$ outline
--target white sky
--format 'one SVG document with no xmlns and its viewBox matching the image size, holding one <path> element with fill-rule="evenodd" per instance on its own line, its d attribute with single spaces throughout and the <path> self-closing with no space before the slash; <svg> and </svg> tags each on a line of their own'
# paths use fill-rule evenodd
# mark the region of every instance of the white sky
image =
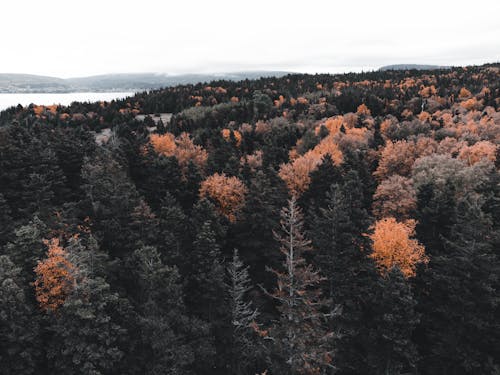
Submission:
<svg viewBox="0 0 500 375">
<path fill-rule="evenodd" d="M 323 0 L 296 1 L 268 0 L 185 0 L 179 1 L 155 0 L 0 0 L 0 73 L 27 73 L 67 77 L 111 73 L 147 72 L 184 73 L 254 70 L 279 70 L 313 72 L 334 72 L 366 70 L 393 63 L 414 63 L 452 65 L 477 64 L 500 61 L 500 0 L 467 1 L 463 0 L 420 0 L 416 1 L 394 0 Z"/>
</svg>

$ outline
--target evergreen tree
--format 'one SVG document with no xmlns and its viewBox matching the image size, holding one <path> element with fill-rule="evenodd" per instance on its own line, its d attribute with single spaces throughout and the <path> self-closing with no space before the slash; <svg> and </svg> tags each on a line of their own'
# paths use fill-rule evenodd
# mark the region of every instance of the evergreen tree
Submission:
<svg viewBox="0 0 500 375">
<path fill-rule="evenodd" d="M 278 304 L 277 308 L 280 313 L 280 318 L 271 326 L 269 335 L 274 347 L 275 353 L 278 357 L 279 366 L 275 371 L 285 374 L 312 374 L 324 371 L 332 366 L 332 349 L 330 344 L 332 333 L 328 331 L 326 323 L 326 316 L 323 310 L 328 305 L 328 301 L 322 298 L 319 284 L 323 279 L 318 272 L 304 260 L 304 253 L 311 250 L 310 241 L 304 237 L 302 213 L 293 197 L 288 203 L 288 207 L 284 207 L 281 212 L 281 226 L 280 231 L 276 233 L 276 238 L 281 245 L 280 250 L 284 257 L 284 263 L 281 270 L 273 270 L 277 280 L 277 289 L 272 293 L 268 293 Z"/>
<path fill-rule="evenodd" d="M 339 374 L 351 374 L 370 373 L 372 367 L 370 363 L 370 352 L 374 350 L 371 331 L 373 326 L 374 306 L 373 302 L 377 293 L 377 281 L 378 277 L 374 263 L 369 257 L 370 244 L 366 234 L 370 225 L 368 214 L 364 208 L 360 181 L 356 171 L 349 171 L 344 178 L 343 185 L 332 185 L 327 195 L 327 206 L 322 208 L 314 220 L 311 231 L 314 245 L 318 248 L 315 262 L 329 281 L 325 288 L 333 302 L 331 309 L 334 315 L 332 325 L 336 332 L 335 343 L 335 365 Z"/>
<path fill-rule="evenodd" d="M 127 353 L 127 330 L 125 325 L 130 318 L 130 308 L 127 301 L 112 292 L 105 280 L 100 277 L 83 279 L 57 312 L 51 315 L 49 330 L 51 335 L 47 351 L 49 370 L 53 373 L 92 375 L 121 374 L 125 371 L 124 365 Z"/>
<path fill-rule="evenodd" d="M 500 347 L 499 322 L 495 317 L 498 313 L 498 300 L 500 261 L 494 244 L 495 239 L 498 235 L 498 224 L 494 224 L 490 215 L 483 211 L 484 198 L 470 194 L 457 205 L 456 223 L 452 226 L 448 238 L 444 239 L 444 252 L 431 258 L 428 270 L 423 274 L 419 309 L 422 313 L 421 333 L 423 337 L 420 342 L 423 357 L 420 367 L 425 373 L 434 374 L 495 374 L 500 366 Z"/>
<path fill-rule="evenodd" d="M 144 247 L 134 252 L 134 262 L 137 266 L 134 273 L 139 283 L 140 287 L 136 300 L 139 317 L 139 325 L 141 340 L 138 353 L 136 353 L 137 361 L 142 365 L 141 373 L 148 374 L 189 374 L 197 362 L 204 363 L 209 355 L 212 355 L 207 325 L 196 319 L 187 318 L 183 300 L 182 286 L 180 282 L 180 276 L 175 267 L 164 266 L 156 249 L 152 247 Z"/>
<path fill-rule="evenodd" d="M 13 220 L 11 216 L 11 212 L 10 208 L 8 204 L 0 192 L 0 249 L 12 238 Z"/>
<path fill-rule="evenodd" d="M 415 370 L 418 358 L 416 347 L 412 340 L 412 336 L 420 316 L 415 312 L 416 303 L 408 281 L 398 268 L 393 268 L 387 275 L 380 277 L 378 293 L 374 299 L 375 303 L 374 336 L 374 346 L 370 354 L 369 362 L 372 368 L 370 373 L 384 375 L 398 375 L 404 373 L 410 373 Z"/>
<path fill-rule="evenodd" d="M 29 375 L 38 373 L 41 353 L 39 331 L 39 320 L 33 309 L 33 305 L 28 302 L 26 297 L 20 268 L 16 267 L 7 255 L 0 255 L 0 367 L 2 374 L 9 375 Z"/>
<path fill-rule="evenodd" d="M 238 255 L 238 251 L 234 250 L 232 261 L 227 268 L 227 272 L 229 277 L 229 282 L 227 286 L 231 313 L 232 338 L 231 343 L 231 373 L 237 375 L 250 374 L 254 374 L 259 370 L 263 370 L 261 363 L 259 368 L 259 361 L 262 354 L 262 347 L 258 342 L 257 331 L 256 333 L 258 313 L 253 307 L 251 302 L 247 300 L 247 294 L 252 289 L 247 266 L 246 268 Z"/>
</svg>

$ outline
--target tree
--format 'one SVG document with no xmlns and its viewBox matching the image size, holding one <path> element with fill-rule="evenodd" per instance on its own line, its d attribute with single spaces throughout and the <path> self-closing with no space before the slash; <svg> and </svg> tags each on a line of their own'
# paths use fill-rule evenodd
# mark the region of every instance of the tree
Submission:
<svg viewBox="0 0 500 375">
<path fill-rule="evenodd" d="M 13 225 L 13 221 L 11 215 L 11 211 L 9 206 L 1 193 L 0 194 L 0 250 L 7 242 L 7 241 L 11 239 L 12 235 Z"/>
<path fill-rule="evenodd" d="M 339 374 L 355 374 L 372 373 L 374 366 L 371 358 L 375 358 L 376 347 L 373 341 L 376 336 L 374 330 L 375 302 L 378 291 L 378 277 L 374 263 L 370 256 L 370 243 L 366 234 L 369 229 L 370 219 L 363 203 L 362 184 L 356 171 L 352 170 L 345 175 L 342 183 L 332 185 L 327 195 L 326 203 L 313 218 L 311 229 L 311 237 L 317 250 L 314 260 L 328 280 L 322 286 L 331 299 L 330 311 L 334 312 L 330 323 L 335 335 L 332 345 L 335 353 L 334 364 Z"/>
<path fill-rule="evenodd" d="M 230 350 L 229 345 L 229 331 L 226 323 L 228 311 L 228 307 L 225 303 L 225 295 L 224 272 L 220 247 L 217 236 L 218 224 L 204 213 L 205 221 L 198 225 L 193 226 L 195 235 L 193 243 L 184 257 L 183 274 L 185 282 L 184 286 L 186 307 L 190 314 L 208 325 L 210 330 L 210 342 L 214 343 L 216 355 L 206 357 L 204 362 L 196 364 L 197 373 L 205 373 L 211 369 L 225 369 L 229 362 L 227 355 Z"/>
<path fill-rule="evenodd" d="M 254 374 L 259 368 L 259 358 L 262 348 L 258 341 L 259 339 L 256 331 L 258 312 L 247 299 L 247 294 L 252 288 L 250 284 L 250 280 L 248 270 L 238 256 L 238 251 L 234 250 L 232 261 L 227 268 L 229 279 L 227 286 L 229 297 L 231 316 L 232 337 L 231 344 L 232 349 L 231 360 L 231 373 L 236 375 L 243 374 Z"/>
<path fill-rule="evenodd" d="M 412 220 L 408 220 L 404 222 L 397 222 L 395 218 L 389 217 L 377 221 L 373 227 L 373 234 L 369 235 L 373 243 L 373 252 L 371 256 L 376 262 L 380 271 L 384 273 L 397 266 L 406 277 L 410 277 L 415 276 L 416 270 L 417 263 L 427 263 L 428 259 L 425 253 L 425 248 L 417 240 L 410 238 L 413 236 L 416 223 Z"/>
<path fill-rule="evenodd" d="M 411 179 L 397 175 L 393 175 L 381 182 L 378 186 L 374 196 L 373 210 L 376 217 L 381 218 L 392 216 L 399 220 L 405 220 L 410 218 L 417 206 L 416 197 L 416 192 L 413 186 Z"/>
<path fill-rule="evenodd" d="M 245 203 L 245 197 L 247 190 L 243 182 L 236 177 L 227 177 L 224 173 L 220 174 L 216 173 L 203 181 L 200 188 L 200 197 L 209 197 L 215 201 L 220 212 L 228 218 L 232 222 L 236 221 L 236 217 Z"/>
<path fill-rule="evenodd" d="M 419 321 L 419 315 L 416 311 L 417 302 L 413 295 L 410 283 L 396 266 L 390 270 L 387 274 L 379 279 L 379 287 L 374 299 L 374 346 L 369 359 L 373 369 L 373 373 L 382 375 L 398 375 L 402 373 L 409 373 L 415 370 L 418 360 L 418 355 L 416 346 L 412 339 L 416 327 Z"/>
<path fill-rule="evenodd" d="M 75 286 L 75 266 L 69 261 L 67 252 L 60 244 L 58 238 L 53 238 L 44 242 L 48 248 L 46 259 L 39 261 L 34 270 L 36 275 L 36 279 L 34 283 L 35 288 L 36 298 L 42 310 L 47 311 L 55 311 L 64 304 L 67 298 Z"/>
<path fill-rule="evenodd" d="M 212 354 L 209 338 L 207 341 L 208 326 L 197 319 L 191 319 L 187 315 L 183 299 L 182 285 L 180 281 L 180 276 L 176 268 L 164 265 L 157 250 L 153 247 L 144 247 L 134 252 L 133 263 L 136 267 L 134 273 L 140 286 L 138 294 L 135 298 L 139 315 L 138 320 L 141 339 L 136 356 L 141 368 L 141 373 L 148 374 L 190 374 L 195 361 L 205 361 L 207 356 Z"/>
<path fill-rule="evenodd" d="M 310 265 L 305 262 L 304 253 L 312 250 L 310 243 L 304 236 L 301 210 L 297 206 L 296 202 L 293 197 L 288 203 L 288 207 L 284 207 L 281 212 L 281 230 L 275 234 L 277 241 L 281 244 L 280 251 L 284 256 L 283 270 L 273 270 L 277 280 L 277 289 L 272 293 L 268 293 L 278 304 L 277 308 L 280 313 L 280 318 L 271 326 L 269 334 L 281 363 L 283 373 L 294 374 L 314 374 L 332 367 L 332 351 L 328 344 L 332 337 L 332 333 L 328 331 L 326 323 L 327 316 L 324 312 L 329 302 L 321 296 L 320 284 L 324 278 Z"/>
<path fill-rule="evenodd" d="M 49 371 L 55 373 L 90 375 L 121 374 L 126 367 L 125 357 L 129 343 L 125 324 L 131 320 L 129 303 L 110 290 L 110 286 L 101 277 L 81 279 L 71 293 L 60 307 L 56 314 L 51 314 L 51 323 L 49 329 L 51 336 L 47 350 L 47 356 L 49 363 Z"/>
<path fill-rule="evenodd" d="M 6 255 L 0 255 L 0 367 L 4 375 L 29 375 L 37 373 L 39 367 L 40 355 L 40 342 L 38 320 L 36 314 L 32 309 L 32 305 L 28 302 L 22 282 L 21 271 Z"/>
<path fill-rule="evenodd" d="M 500 262 L 497 251 L 499 227 L 483 209 L 484 197 L 470 194 L 457 205 L 457 219 L 444 243 L 443 252 L 432 257 L 428 267 L 421 275 L 419 286 L 420 299 L 419 310 L 422 314 L 419 338 L 420 350 L 423 356 L 420 366 L 422 372 L 433 374 L 495 374 L 500 366 L 498 359 L 500 338 L 498 327 L 498 299 Z"/>
</svg>

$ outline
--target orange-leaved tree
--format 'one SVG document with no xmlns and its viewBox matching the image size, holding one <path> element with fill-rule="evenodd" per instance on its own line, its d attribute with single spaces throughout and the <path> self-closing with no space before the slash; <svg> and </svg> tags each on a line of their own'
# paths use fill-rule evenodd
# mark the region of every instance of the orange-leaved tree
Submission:
<svg viewBox="0 0 500 375">
<path fill-rule="evenodd" d="M 227 217 L 230 221 L 235 222 L 237 214 L 245 204 L 245 196 L 247 192 L 247 189 L 243 182 L 237 177 L 229 177 L 224 174 L 215 173 L 204 180 L 202 183 L 199 191 L 200 197 L 209 197 L 215 201 L 220 212 Z"/>
<path fill-rule="evenodd" d="M 44 243 L 48 246 L 47 257 L 43 260 L 39 261 L 34 270 L 36 275 L 34 284 L 35 288 L 36 298 L 42 310 L 49 311 L 55 311 L 63 304 L 68 296 L 71 292 L 74 286 L 76 269 L 68 258 L 68 254 L 65 249 L 61 246 L 58 238 L 53 238 L 50 240 L 45 240 Z"/>
<path fill-rule="evenodd" d="M 414 234 L 416 222 L 413 220 L 409 220 L 402 222 L 398 222 L 394 217 L 389 217 L 377 221 L 372 228 L 373 232 L 370 236 L 373 243 L 373 252 L 371 256 L 376 262 L 378 267 L 383 275 L 395 267 L 399 268 L 405 277 L 411 277 L 416 275 L 416 265 L 419 263 L 427 263 L 428 259 L 426 255 L 424 246 L 415 239 L 411 238 Z"/>
</svg>

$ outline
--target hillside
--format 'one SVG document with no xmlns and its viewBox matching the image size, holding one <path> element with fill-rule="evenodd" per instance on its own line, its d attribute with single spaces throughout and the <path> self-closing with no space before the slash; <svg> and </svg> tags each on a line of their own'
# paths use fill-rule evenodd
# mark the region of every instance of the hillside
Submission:
<svg viewBox="0 0 500 375">
<path fill-rule="evenodd" d="M 154 374 L 211 375 L 241 374 L 368 375 L 395 374 L 456 375 L 497 374 L 500 367 L 499 293 L 500 285 L 500 64 L 432 70 L 407 69 L 331 75 L 290 74 L 280 77 L 238 80 L 238 76 L 144 91 L 122 100 L 54 106 L 13 107 L 0 113 L 0 374 L 72 374 L 131 375 Z M 86 81 L 88 85 L 108 84 L 105 77 Z M 146 85 L 150 78 L 138 74 L 133 80 Z M 122 77 L 113 76 L 109 84 L 118 85 Z"/>
<path fill-rule="evenodd" d="M 134 74 L 113 74 L 64 79 L 52 77 L 22 74 L 0 74 L 0 93 L 33 93 L 44 92 L 48 93 L 73 92 L 89 92 L 138 91 L 154 89 L 182 84 L 193 84 L 199 82 L 206 82 L 218 79 L 236 80 L 249 79 L 272 76 L 279 77 L 289 73 L 277 71 L 251 71 L 249 72 L 240 72 L 213 74 L 194 74 L 172 75 L 148 73 Z"/>
<path fill-rule="evenodd" d="M 448 66 L 433 65 L 415 64 L 393 64 L 395 65 L 390 65 L 384 66 L 379 68 L 380 71 L 395 70 L 413 70 L 411 69 L 420 70 L 427 70 L 446 69 L 450 69 L 450 67 Z"/>
</svg>

